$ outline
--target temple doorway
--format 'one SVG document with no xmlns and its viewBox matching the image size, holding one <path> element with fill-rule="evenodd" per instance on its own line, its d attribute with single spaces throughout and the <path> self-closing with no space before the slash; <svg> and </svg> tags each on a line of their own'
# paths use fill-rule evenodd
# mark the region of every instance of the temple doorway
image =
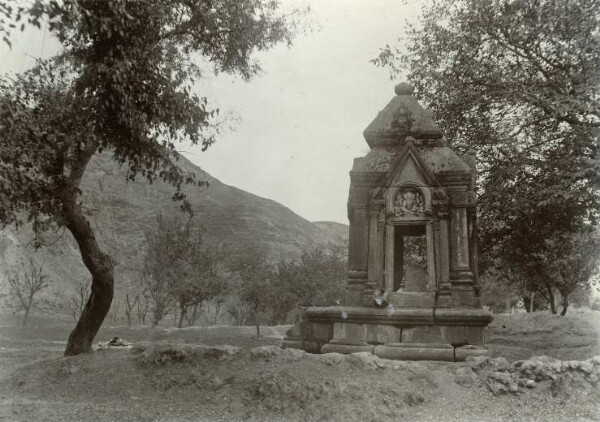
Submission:
<svg viewBox="0 0 600 422">
<path fill-rule="evenodd" d="M 428 264 L 427 259 L 427 244 L 426 227 L 423 223 L 416 225 L 398 225 L 394 227 L 394 269 L 393 292 L 422 292 L 427 291 Z"/>
</svg>

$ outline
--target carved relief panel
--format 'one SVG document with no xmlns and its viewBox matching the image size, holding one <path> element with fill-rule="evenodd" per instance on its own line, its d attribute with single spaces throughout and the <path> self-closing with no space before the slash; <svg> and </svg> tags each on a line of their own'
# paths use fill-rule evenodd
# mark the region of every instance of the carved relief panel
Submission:
<svg viewBox="0 0 600 422">
<path fill-rule="evenodd" d="M 430 217 L 431 209 L 430 188 L 426 187 L 422 187 L 411 183 L 392 188 L 387 193 L 387 215 L 393 220 L 422 220 Z"/>
<path fill-rule="evenodd" d="M 393 211 L 395 215 L 399 217 L 408 216 L 415 216 L 424 215 L 424 198 L 421 190 L 411 187 L 400 188 L 396 193 L 393 203 Z"/>
</svg>

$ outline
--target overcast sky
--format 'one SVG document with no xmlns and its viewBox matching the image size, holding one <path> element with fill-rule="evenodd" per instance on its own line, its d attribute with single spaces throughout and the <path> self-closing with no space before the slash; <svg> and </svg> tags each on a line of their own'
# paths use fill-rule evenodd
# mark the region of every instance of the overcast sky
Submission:
<svg viewBox="0 0 600 422">
<path fill-rule="evenodd" d="M 235 129 L 223 134 L 207 152 L 182 144 L 181 149 L 190 160 L 223 182 L 281 203 L 309 221 L 327 220 L 347 223 L 346 206 L 349 184 L 349 172 L 354 157 L 365 155 L 369 151 L 361 132 L 393 96 L 393 86 L 399 81 L 391 81 L 387 70 L 377 68 L 370 62 L 386 44 L 393 44 L 401 34 L 406 19 L 413 19 L 416 15 L 415 3 L 401 0 L 285 0 L 300 5 L 310 5 L 311 11 L 309 20 L 315 24 L 315 30 L 295 38 L 292 48 L 282 46 L 258 55 L 265 73 L 249 82 L 224 76 L 212 79 L 201 87 L 201 92 L 224 113 L 236 116 Z M 3 45 L 0 49 L 0 72 L 23 71 L 33 63 L 33 57 L 52 55 L 56 44 L 46 35 L 29 31 L 14 38 L 12 51 Z"/>
</svg>

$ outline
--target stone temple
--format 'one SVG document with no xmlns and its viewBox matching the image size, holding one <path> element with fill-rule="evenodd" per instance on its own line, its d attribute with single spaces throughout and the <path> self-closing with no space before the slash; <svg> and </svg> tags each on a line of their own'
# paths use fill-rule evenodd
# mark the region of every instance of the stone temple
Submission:
<svg viewBox="0 0 600 422">
<path fill-rule="evenodd" d="M 348 214 L 350 222 L 347 293 L 344 303 L 339 306 L 306 308 L 303 313 L 302 320 L 288 331 L 282 347 L 299 348 L 314 353 L 336 352 L 341 353 L 370 352 L 381 357 L 394 359 L 458 361 L 486 353 L 483 343 L 483 330 L 492 320 L 491 315 L 480 307 L 474 289 L 477 277 L 476 206 L 476 176 L 474 155 L 458 156 L 445 141 L 431 113 L 423 108 L 413 95 L 413 88 L 404 82 L 395 87 L 395 96 L 362 133 L 371 151 L 364 157 L 355 159 L 350 175 L 351 184 L 348 202 Z"/>
</svg>

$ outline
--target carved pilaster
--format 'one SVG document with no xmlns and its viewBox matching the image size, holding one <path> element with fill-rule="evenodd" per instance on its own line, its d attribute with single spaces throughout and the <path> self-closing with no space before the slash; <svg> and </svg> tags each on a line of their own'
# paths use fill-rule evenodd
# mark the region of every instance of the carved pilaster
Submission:
<svg viewBox="0 0 600 422">
<path fill-rule="evenodd" d="M 386 226 L 385 239 L 385 290 L 389 292 L 393 292 L 394 282 L 394 270 L 394 226 L 389 224 Z"/>
<path fill-rule="evenodd" d="M 451 274 L 452 284 L 457 286 L 472 283 L 472 275 L 469 263 L 469 259 L 467 217 L 466 208 L 451 208 L 450 213 L 451 265 Z"/>
<path fill-rule="evenodd" d="M 445 218 L 439 220 L 439 235 L 440 245 L 439 249 L 440 267 L 439 271 L 440 287 L 442 289 L 446 289 L 450 287 L 450 270 L 449 245 L 448 220 Z"/>
<path fill-rule="evenodd" d="M 375 252 L 377 244 L 377 219 L 378 215 L 376 210 L 370 209 L 369 212 L 369 236 L 368 259 L 368 278 L 369 282 L 375 281 Z"/>
</svg>

